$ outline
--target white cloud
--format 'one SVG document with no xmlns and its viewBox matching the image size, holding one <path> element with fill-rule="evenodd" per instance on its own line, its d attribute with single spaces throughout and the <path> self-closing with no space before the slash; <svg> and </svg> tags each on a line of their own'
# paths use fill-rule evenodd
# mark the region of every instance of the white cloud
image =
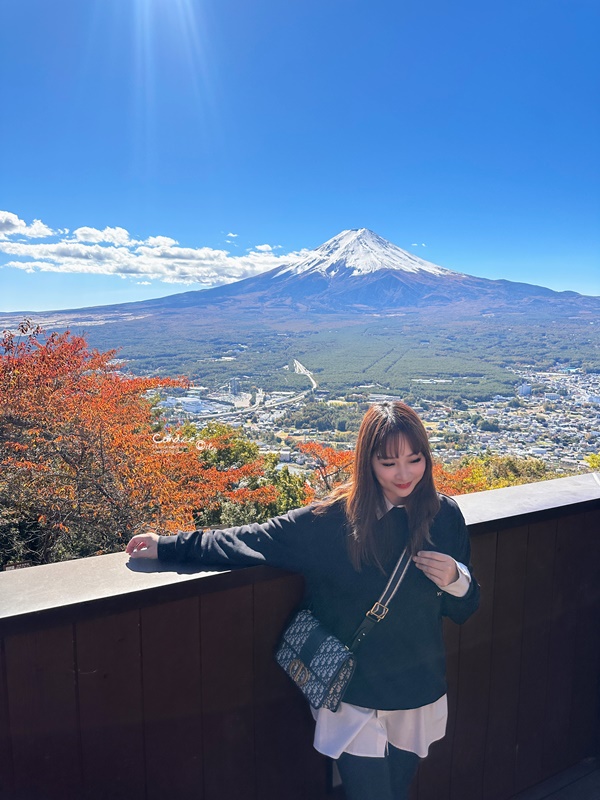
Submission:
<svg viewBox="0 0 600 800">
<path fill-rule="evenodd" d="M 427 247 L 428 246 L 424 243 L 421 243 L 422 248 L 423 247 Z"/>
<path fill-rule="evenodd" d="M 143 241 L 133 240 L 126 229 L 118 227 L 107 227 L 102 230 L 92 227 L 80 227 L 69 235 L 67 228 L 54 232 L 38 220 L 29 227 L 13 213 L 0 211 L 0 266 L 16 268 L 29 272 L 52 272 L 74 274 L 94 274 L 138 277 L 146 282 L 158 280 L 168 283 L 197 284 L 208 287 L 228 283 L 258 274 L 283 264 L 290 264 L 306 255 L 307 251 L 282 255 L 274 253 L 271 245 L 263 244 L 243 255 L 231 255 L 227 250 L 204 247 L 181 247 L 176 240 L 166 236 L 152 236 Z M 23 241 L 22 236 L 51 240 L 37 243 Z M 9 256 L 11 260 L 3 261 L 2 254 Z"/>
<path fill-rule="evenodd" d="M 169 246 L 178 244 L 177 240 L 175 240 L 169 237 L 161 236 L 153 236 L 145 240 L 144 244 L 151 246 Z"/>
<path fill-rule="evenodd" d="M 229 233 L 227 234 L 227 238 L 237 238 L 238 236 L 238 234 L 229 232 L 231 233 Z"/>
<path fill-rule="evenodd" d="M 418 243 L 411 243 L 411 246 L 414 247 L 418 247 Z"/>
<path fill-rule="evenodd" d="M 24 236 L 30 238 L 45 238 L 54 235 L 54 231 L 39 220 L 35 219 L 29 226 L 15 214 L 7 211 L 0 210 L 0 241 L 5 239 L 9 236 L 14 235 Z"/>
<path fill-rule="evenodd" d="M 84 242 L 100 243 L 104 242 L 109 243 L 124 245 L 131 243 L 129 232 L 123 228 L 117 227 L 107 227 L 102 231 L 95 228 L 87 227 L 82 227 L 77 229 L 73 232 L 73 236 L 79 241 Z"/>
</svg>

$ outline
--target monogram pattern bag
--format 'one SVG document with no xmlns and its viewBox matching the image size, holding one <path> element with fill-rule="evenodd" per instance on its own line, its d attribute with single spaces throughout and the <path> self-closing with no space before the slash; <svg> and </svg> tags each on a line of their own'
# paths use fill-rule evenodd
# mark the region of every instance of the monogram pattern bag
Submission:
<svg viewBox="0 0 600 800">
<path fill-rule="evenodd" d="M 410 556 L 401 571 L 401 564 L 406 554 L 405 548 L 380 598 L 368 612 L 355 633 L 350 648 L 326 630 L 310 610 L 302 609 L 297 612 L 284 632 L 276 650 L 275 659 L 303 693 L 312 707 L 316 709 L 323 707 L 333 711 L 337 710 L 354 672 L 356 664 L 355 652 L 371 629 L 387 615 L 390 603 L 406 573 L 411 561 Z"/>
<path fill-rule="evenodd" d="M 301 690 L 313 708 L 323 707 L 335 711 L 339 706 L 343 693 L 351 678 L 355 668 L 355 657 L 351 650 L 334 636 L 329 634 L 309 610 L 304 609 L 297 613 L 285 631 L 276 653 L 276 660 Z"/>
</svg>

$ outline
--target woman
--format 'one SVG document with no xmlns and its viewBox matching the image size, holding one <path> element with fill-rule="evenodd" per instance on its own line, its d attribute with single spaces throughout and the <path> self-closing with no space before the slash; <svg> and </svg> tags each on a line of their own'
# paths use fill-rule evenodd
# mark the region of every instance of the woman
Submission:
<svg viewBox="0 0 600 800">
<path fill-rule="evenodd" d="M 348 644 L 362 619 L 380 596 L 405 547 L 413 559 L 382 623 L 375 626 L 358 651 L 356 669 L 338 711 L 316 710 L 315 749 L 336 759 L 348 800 L 405 800 L 420 757 L 426 756 L 430 744 L 445 734 L 447 711 L 442 616 L 462 624 L 478 607 L 479 589 L 471 575 L 469 538 L 462 514 L 454 501 L 436 492 L 432 475 L 432 460 L 426 432 L 417 414 L 404 403 L 382 403 L 371 406 L 363 419 L 357 441 L 352 479 L 323 501 L 265 522 L 217 531 L 180 533 L 176 538 L 148 533 L 133 537 L 126 549 L 132 558 L 158 558 L 167 562 L 195 562 L 206 566 L 267 564 L 302 573 L 305 578 L 305 602 L 329 631 Z"/>
</svg>

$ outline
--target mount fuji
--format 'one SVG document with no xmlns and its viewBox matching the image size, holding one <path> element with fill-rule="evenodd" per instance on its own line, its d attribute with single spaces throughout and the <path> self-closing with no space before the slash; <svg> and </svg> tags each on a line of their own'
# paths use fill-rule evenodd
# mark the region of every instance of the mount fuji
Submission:
<svg viewBox="0 0 600 800">
<path fill-rule="evenodd" d="M 301 260 L 280 266 L 261 274 L 208 290 L 187 292 L 169 297 L 127 305 L 148 309 L 220 306 L 230 301 L 275 313 L 277 308 L 295 309 L 300 312 L 357 314 L 460 304 L 468 304 L 471 311 L 488 313 L 491 308 L 515 308 L 515 302 L 521 305 L 563 303 L 568 299 L 587 306 L 589 300 L 596 308 L 600 307 L 600 299 L 587 298 L 574 292 L 556 292 L 543 287 L 517 282 L 479 278 L 447 269 L 419 258 L 365 228 L 343 231 L 312 251 Z"/>
<path fill-rule="evenodd" d="M 230 306 L 238 316 L 246 310 L 265 312 L 273 319 L 284 309 L 287 316 L 295 311 L 301 313 L 357 315 L 445 306 L 449 313 L 486 314 L 504 309 L 512 313 L 535 309 L 553 314 L 557 304 L 563 312 L 600 311 L 600 298 L 587 297 L 573 292 L 558 292 L 542 287 L 520 282 L 479 278 L 441 267 L 417 257 L 365 228 L 341 232 L 300 259 L 277 267 L 264 273 L 210 289 L 185 292 L 157 299 L 68 311 L 45 312 L 36 316 L 60 326 L 115 321 L 139 315 L 154 317 L 188 308 L 219 309 Z M 0 314 L 0 322 L 10 322 L 23 314 Z"/>
</svg>

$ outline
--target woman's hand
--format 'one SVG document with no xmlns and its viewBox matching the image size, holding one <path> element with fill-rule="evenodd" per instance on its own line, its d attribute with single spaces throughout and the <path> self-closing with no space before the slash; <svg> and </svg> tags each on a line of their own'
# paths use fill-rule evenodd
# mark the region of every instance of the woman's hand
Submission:
<svg viewBox="0 0 600 800">
<path fill-rule="evenodd" d="M 132 559 L 139 558 L 143 558 L 150 559 L 158 557 L 158 545 L 159 535 L 150 532 L 144 533 L 133 536 L 127 545 L 126 551 Z"/>
<path fill-rule="evenodd" d="M 412 558 L 416 566 L 423 571 L 428 578 L 441 588 L 443 588 L 454 582 L 458 579 L 459 575 L 455 560 L 450 556 L 446 554 L 433 551 L 420 551 Z"/>
</svg>

